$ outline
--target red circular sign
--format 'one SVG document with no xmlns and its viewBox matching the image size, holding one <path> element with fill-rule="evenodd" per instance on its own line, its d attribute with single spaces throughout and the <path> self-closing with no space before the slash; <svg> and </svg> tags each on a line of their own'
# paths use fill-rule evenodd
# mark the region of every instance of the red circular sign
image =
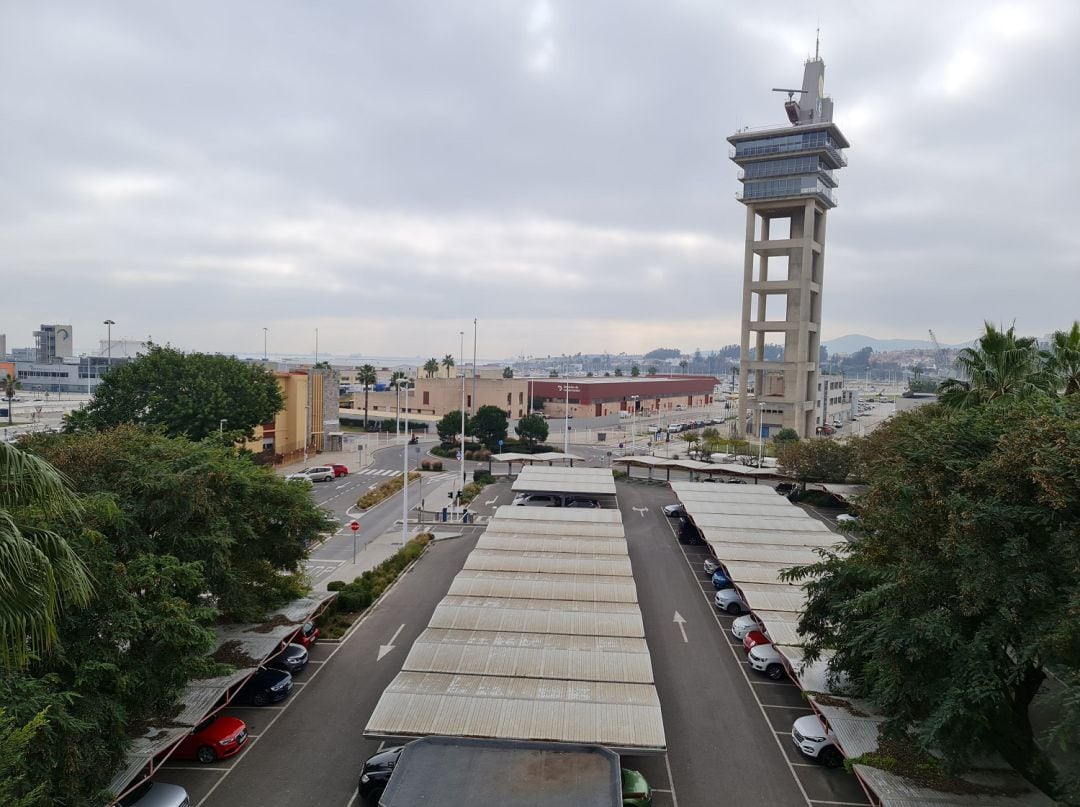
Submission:
<svg viewBox="0 0 1080 807">
<path fill-rule="evenodd" d="M 351 530 L 355 532 L 360 530 L 360 525 L 358 521 L 352 521 L 350 525 Z"/>
</svg>

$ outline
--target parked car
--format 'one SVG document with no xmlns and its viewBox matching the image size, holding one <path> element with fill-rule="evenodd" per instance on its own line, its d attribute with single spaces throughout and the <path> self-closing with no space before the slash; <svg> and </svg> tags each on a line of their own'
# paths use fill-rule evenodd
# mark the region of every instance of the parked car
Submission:
<svg viewBox="0 0 1080 807">
<path fill-rule="evenodd" d="M 598 501 L 594 499 L 584 498 L 574 498 L 568 500 L 564 506 L 568 508 L 585 508 L 596 509 L 600 507 Z"/>
<path fill-rule="evenodd" d="M 623 807 L 652 807 L 651 788 L 643 775 L 637 771 L 631 769 L 621 768 L 622 781 Z"/>
<path fill-rule="evenodd" d="M 331 468 L 333 469 L 335 478 L 349 475 L 349 470 L 346 465 L 340 464 L 331 464 Z"/>
<path fill-rule="evenodd" d="M 736 639 L 742 640 L 748 632 L 756 630 L 764 631 L 764 626 L 753 612 L 737 617 L 733 622 L 731 632 Z"/>
<path fill-rule="evenodd" d="M 731 588 L 735 585 L 722 568 L 719 567 L 713 572 L 711 580 L 714 589 L 719 590 Z"/>
<path fill-rule="evenodd" d="M 835 430 L 833 427 L 826 424 L 815 427 L 815 433 L 818 434 L 827 436 L 834 434 Z"/>
<path fill-rule="evenodd" d="M 743 646 L 744 652 L 748 654 L 754 647 L 767 644 L 772 644 L 772 642 L 762 630 L 755 629 L 747 632 L 743 638 Z"/>
<path fill-rule="evenodd" d="M 798 488 L 795 483 L 786 483 L 782 482 L 777 484 L 775 489 L 778 494 L 786 496 Z"/>
<path fill-rule="evenodd" d="M 726 480 L 728 484 L 746 484 L 746 481 L 742 479 L 733 479 L 735 478 Z"/>
<path fill-rule="evenodd" d="M 518 506 L 545 507 L 557 507 L 561 506 L 561 501 L 557 496 L 544 494 L 518 494 L 511 504 Z"/>
<path fill-rule="evenodd" d="M 729 614 L 737 616 L 749 611 L 749 607 L 745 601 L 737 591 L 733 588 L 722 589 L 717 591 L 714 597 L 714 603 L 716 607 Z"/>
<path fill-rule="evenodd" d="M 152 781 L 146 781 L 118 802 L 121 807 L 189 807 L 189 796 L 184 788 L 176 785 Z"/>
<path fill-rule="evenodd" d="M 312 622 L 306 622 L 291 639 L 291 643 L 298 644 L 309 649 L 317 640 L 321 633 L 318 627 Z"/>
<path fill-rule="evenodd" d="M 848 513 L 843 513 L 837 516 L 836 520 L 838 524 L 856 524 L 860 521 L 858 517 Z"/>
<path fill-rule="evenodd" d="M 765 673 L 771 680 L 781 680 L 786 673 L 783 657 L 773 644 L 769 643 L 756 646 L 748 652 L 748 664 L 754 670 Z"/>
<path fill-rule="evenodd" d="M 706 574 L 711 575 L 721 567 L 718 560 L 712 557 L 706 557 L 703 564 L 703 569 Z"/>
<path fill-rule="evenodd" d="M 376 805 L 392 774 L 404 746 L 395 746 L 384 749 L 366 760 L 361 770 L 358 785 L 358 794 L 366 804 Z"/>
<path fill-rule="evenodd" d="M 246 681 L 237 696 L 238 700 L 257 706 L 262 706 L 285 699 L 292 689 L 292 676 L 288 672 L 264 667 L 260 667 L 256 673 Z"/>
<path fill-rule="evenodd" d="M 303 645 L 289 643 L 282 651 L 267 662 L 266 666 L 273 669 L 282 670 L 291 674 L 295 674 L 301 671 L 306 667 L 309 660 L 308 650 Z"/>
<path fill-rule="evenodd" d="M 246 724 L 238 718 L 219 715 L 205 720 L 194 728 L 181 742 L 172 756 L 173 759 L 195 760 L 204 764 L 210 764 L 220 759 L 231 757 L 240 751 L 248 739 Z"/>
<path fill-rule="evenodd" d="M 685 511 L 684 505 L 680 503 L 671 504 L 662 507 L 664 515 L 670 518 L 678 516 L 684 515 Z"/>
<path fill-rule="evenodd" d="M 839 767 L 843 762 L 844 757 L 836 743 L 836 737 L 827 727 L 817 715 L 809 715 L 800 718 L 794 722 L 792 729 L 792 739 L 798 750 L 806 757 L 818 760 L 827 767 L 833 768 Z"/>
<path fill-rule="evenodd" d="M 680 515 L 678 523 L 679 542 L 691 545 L 695 545 L 703 543 L 703 537 L 699 529 L 692 524 L 686 517 Z"/>
<path fill-rule="evenodd" d="M 335 474 L 334 469 L 330 466 L 315 466 L 306 468 L 298 472 L 286 475 L 285 479 L 289 481 L 302 481 L 315 482 L 322 481 L 326 482 L 331 481 L 335 478 Z"/>
</svg>

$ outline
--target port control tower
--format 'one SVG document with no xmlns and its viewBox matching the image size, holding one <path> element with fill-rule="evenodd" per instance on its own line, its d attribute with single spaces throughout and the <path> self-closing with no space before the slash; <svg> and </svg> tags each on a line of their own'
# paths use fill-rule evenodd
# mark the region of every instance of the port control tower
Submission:
<svg viewBox="0 0 1080 807">
<path fill-rule="evenodd" d="M 776 89 L 789 95 L 784 107 L 789 121 L 787 125 L 740 130 L 726 139 L 733 146 L 729 156 L 738 166 L 742 191 L 735 195 L 746 207 L 746 223 L 742 312 L 738 430 L 743 437 L 762 434 L 765 438 L 783 428 L 793 428 L 801 438 L 815 434 L 819 350 L 827 212 L 836 206 L 837 171 L 848 164 L 843 150 L 850 145 L 833 120 L 833 101 L 824 94 L 824 63 L 817 53 L 805 63 L 801 87 Z M 783 355 L 770 360 L 765 356 L 766 343 L 783 345 Z"/>
</svg>

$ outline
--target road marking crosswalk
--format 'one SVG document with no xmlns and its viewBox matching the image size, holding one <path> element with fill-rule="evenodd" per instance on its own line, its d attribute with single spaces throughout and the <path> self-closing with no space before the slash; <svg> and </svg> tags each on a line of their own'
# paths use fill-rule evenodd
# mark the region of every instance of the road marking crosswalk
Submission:
<svg viewBox="0 0 1080 807">
<path fill-rule="evenodd" d="M 403 473 L 399 470 L 368 468 L 366 469 L 355 472 L 358 475 L 366 475 L 387 476 L 392 477 L 399 476 Z"/>
</svg>

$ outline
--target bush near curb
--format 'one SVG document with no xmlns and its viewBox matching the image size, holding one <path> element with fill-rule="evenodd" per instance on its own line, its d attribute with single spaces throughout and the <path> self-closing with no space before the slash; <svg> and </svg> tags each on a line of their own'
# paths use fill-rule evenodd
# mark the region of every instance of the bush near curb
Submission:
<svg viewBox="0 0 1080 807">
<path fill-rule="evenodd" d="M 422 554 L 433 537 L 429 532 L 413 537 L 403 548 L 371 570 L 366 571 L 351 582 L 333 581 L 327 585 L 328 590 L 337 591 L 338 595 L 316 622 L 323 636 L 329 640 L 339 639 L 355 621 L 400 575 L 405 568 Z"/>
<path fill-rule="evenodd" d="M 421 470 L 430 471 L 443 471 L 443 465 L 442 461 L 435 461 L 423 460 L 421 463 Z"/>
<path fill-rule="evenodd" d="M 375 505 L 401 490 L 404 485 L 404 476 L 398 476 L 363 494 L 357 501 L 357 508 L 367 509 Z M 416 471 L 409 471 L 408 478 L 410 482 L 420 478 L 421 474 Z"/>
</svg>

